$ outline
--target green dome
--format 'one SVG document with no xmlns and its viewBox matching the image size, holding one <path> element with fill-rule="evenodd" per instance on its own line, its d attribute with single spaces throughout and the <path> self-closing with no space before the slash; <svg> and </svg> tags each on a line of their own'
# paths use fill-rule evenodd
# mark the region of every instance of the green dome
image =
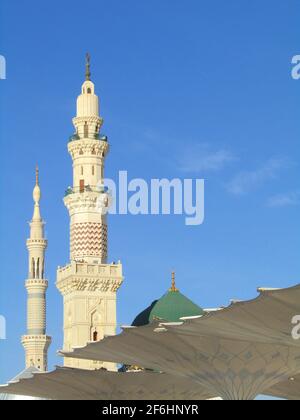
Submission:
<svg viewBox="0 0 300 420">
<path fill-rule="evenodd" d="M 183 317 L 196 316 L 203 315 L 204 313 L 203 309 L 194 303 L 189 299 L 182 294 L 177 290 L 170 289 L 161 299 L 155 301 L 147 308 L 136 317 L 132 324 L 134 326 L 141 326 L 146 325 L 150 323 L 155 319 L 161 319 L 165 321 L 172 322 L 178 322 Z"/>
</svg>

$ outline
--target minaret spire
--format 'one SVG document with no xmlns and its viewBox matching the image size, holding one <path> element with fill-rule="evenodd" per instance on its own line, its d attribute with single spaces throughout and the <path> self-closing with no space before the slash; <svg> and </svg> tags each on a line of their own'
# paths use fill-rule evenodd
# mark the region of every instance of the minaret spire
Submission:
<svg viewBox="0 0 300 420">
<path fill-rule="evenodd" d="M 39 184 L 39 170 L 36 166 L 36 183 L 33 191 L 34 211 L 32 220 L 30 223 L 30 237 L 27 241 L 27 245 L 29 256 L 29 275 L 25 285 L 28 293 L 27 310 L 27 335 L 22 337 L 22 343 L 25 349 L 26 357 L 26 368 L 33 366 L 42 371 L 47 371 L 47 354 L 49 346 L 51 342 L 51 338 L 46 335 L 46 291 L 48 287 L 48 282 L 45 278 L 45 253 L 47 246 L 47 241 L 44 235 L 44 222 L 41 217 L 40 210 L 40 206 L 41 192 Z"/>
<path fill-rule="evenodd" d="M 89 53 L 86 53 L 86 81 L 91 81 L 91 77 L 90 64 L 91 58 Z"/>
<path fill-rule="evenodd" d="M 35 172 L 36 178 L 36 183 L 33 192 L 34 208 L 34 212 L 32 222 L 39 222 L 40 224 L 40 228 L 43 228 L 43 224 L 40 212 L 40 205 L 39 205 L 41 197 L 41 192 L 39 184 L 39 169 L 37 165 L 36 167 L 36 174 Z"/>
</svg>

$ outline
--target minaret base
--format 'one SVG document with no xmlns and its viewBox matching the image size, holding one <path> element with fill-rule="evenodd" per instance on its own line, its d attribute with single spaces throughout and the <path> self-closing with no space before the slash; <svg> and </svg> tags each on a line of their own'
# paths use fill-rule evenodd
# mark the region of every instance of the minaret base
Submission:
<svg viewBox="0 0 300 420">
<path fill-rule="evenodd" d="M 57 278 L 57 287 L 63 296 L 64 300 L 64 351 L 72 351 L 73 348 L 86 346 L 90 342 L 99 341 L 106 336 L 115 335 L 117 326 L 116 313 L 116 293 L 123 281 L 122 270 L 122 264 L 101 264 L 73 261 L 70 265 L 58 269 Z M 96 361 L 91 361 L 67 358 L 63 363 L 67 367 L 78 368 L 92 370 L 103 368 L 112 371 L 118 370 L 116 364 Z"/>
<path fill-rule="evenodd" d="M 47 355 L 48 349 L 51 343 L 51 337 L 44 335 L 24 335 L 21 340 L 25 351 L 25 356 L 26 368 L 34 366 L 42 372 L 46 372 L 48 368 L 47 363 Z"/>
</svg>

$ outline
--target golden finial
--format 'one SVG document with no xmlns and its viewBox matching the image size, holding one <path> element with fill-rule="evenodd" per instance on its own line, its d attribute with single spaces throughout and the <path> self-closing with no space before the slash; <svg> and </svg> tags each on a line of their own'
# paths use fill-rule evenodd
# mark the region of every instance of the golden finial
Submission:
<svg viewBox="0 0 300 420">
<path fill-rule="evenodd" d="M 39 168 L 37 164 L 36 167 L 36 185 L 39 185 Z"/>
<path fill-rule="evenodd" d="M 86 81 L 90 81 L 91 80 L 91 76 L 90 65 L 91 58 L 89 53 L 87 53 L 86 56 Z"/>
<path fill-rule="evenodd" d="M 172 285 L 170 289 L 168 290 L 172 292 L 176 292 L 180 291 L 176 288 L 175 272 L 172 272 Z"/>
</svg>

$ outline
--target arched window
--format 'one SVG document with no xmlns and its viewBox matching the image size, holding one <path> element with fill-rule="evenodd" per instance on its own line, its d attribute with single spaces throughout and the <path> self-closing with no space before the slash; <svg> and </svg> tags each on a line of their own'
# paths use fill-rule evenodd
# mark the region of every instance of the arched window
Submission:
<svg viewBox="0 0 300 420">
<path fill-rule="evenodd" d="M 95 173 L 95 168 L 96 167 L 92 166 L 92 174 L 94 177 Z"/>
<path fill-rule="evenodd" d="M 83 176 L 84 172 L 83 166 L 81 166 L 81 176 Z"/>
<path fill-rule="evenodd" d="M 40 275 L 40 260 L 38 257 L 37 264 L 37 270 L 36 275 L 38 279 Z"/>
<path fill-rule="evenodd" d="M 91 94 L 92 93 L 91 88 L 88 88 L 87 91 L 88 94 Z"/>
<path fill-rule="evenodd" d="M 35 278 L 35 263 L 34 258 L 32 258 L 31 271 L 31 275 L 34 280 Z"/>
<path fill-rule="evenodd" d="M 88 126 L 87 122 L 85 122 L 84 129 L 84 137 L 87 138 L 89 133 Z"/>
<path fill-rule="evenodd" d="M 84 180 L 80 180 L 79 183 L 79 189 L 80 193 L 84 193 L 85 191 L 85 182 Z"/>
<path fill-rule="evenodd" d="M 45 262 L 43 258 L 42 263 L 42 274 L 41 278 L 44 279 L 45 273 L 44 274 L 45 268 Z"/>
<path fill-rule="evenodd" d="M 98 332 L 96 331 L 94 331 L 93 336 L 93 341 L 96 342 L 98 341 Z"/>
</svg>

